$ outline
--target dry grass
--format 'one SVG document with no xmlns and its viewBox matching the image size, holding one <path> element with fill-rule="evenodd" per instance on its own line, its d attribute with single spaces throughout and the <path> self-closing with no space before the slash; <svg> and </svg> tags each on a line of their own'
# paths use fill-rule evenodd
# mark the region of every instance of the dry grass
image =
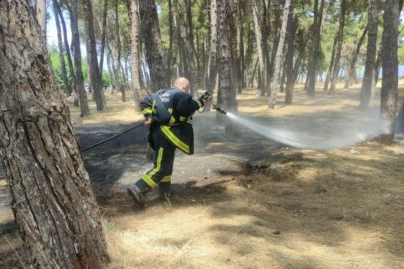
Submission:
<svg viewBox="0 0 404 269">
<path fill-rule="evenodd" d="M 112 94 L 108 92 L 105 92 L 105 96 L 107 105 L 106 111 L 101 113 L 97 112 L 96 109 L 95 102 L 91 101 L 91 96 L 92 95 L 88 94 L 89 105 L 90 111 L 90 116 L 86 117 L 80 117 L 80 109 L 70 104 L 71 120 L 73 124 L 83 125 L 87 124 L 108 123 L 132 123 L 141 119 L 142 117 L 140 113 L 135 111 L 135 105 L 132 99 L 128 95 L 126 103 L 120 100 L 120 94 Z"/>
</svg>

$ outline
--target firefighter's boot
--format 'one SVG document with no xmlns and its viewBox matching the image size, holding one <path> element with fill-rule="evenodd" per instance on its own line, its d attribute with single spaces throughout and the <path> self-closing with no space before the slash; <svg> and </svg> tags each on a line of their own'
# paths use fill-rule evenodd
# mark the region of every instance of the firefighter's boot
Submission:
<svg viewBox="0 0 404 269">
<path fill-rule="evenodd" d="M 142 180 L 139 180 L 135 185 L 127 187 L 127 189 L 129 193 L 132 197 L 136 203 L 139 207 L 144 208 L 145 204 L 145 199 L 144 195 L 149 191 L 149 189 L 144 183 Z"/>
</svg>

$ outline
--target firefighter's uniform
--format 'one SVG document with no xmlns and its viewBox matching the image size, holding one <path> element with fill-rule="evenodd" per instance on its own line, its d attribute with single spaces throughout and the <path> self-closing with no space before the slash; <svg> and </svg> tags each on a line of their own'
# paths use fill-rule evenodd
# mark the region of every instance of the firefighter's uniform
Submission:
<svg viewBox="0 0 404 269">
<path fill-rule="evenodd" d="M 176 88 L 161 90 L 144 98 L 140 105 L 145 118 L 151 121 L 149 136 L 149 143 L 155 152 L 153 169 L 144 174 L 140 180 L 136 182 L 136 185 L 143 194 L 158 185 L 163 195 L 168 193 L 171 181 L 175 151 L 176 147 L 185 153 L 190 155 L 194 153 L 194 137 L 192 123 L 192 117 L 193 113 L 204 105 L 203 99 L 194 100 L 188 93 Z"/>
</svg>

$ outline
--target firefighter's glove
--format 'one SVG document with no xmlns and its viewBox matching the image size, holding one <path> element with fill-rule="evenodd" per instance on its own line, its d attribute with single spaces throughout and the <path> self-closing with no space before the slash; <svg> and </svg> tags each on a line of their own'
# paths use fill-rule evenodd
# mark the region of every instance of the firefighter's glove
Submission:
<svg viewBox="0 0 404 269">
<path fill-rule="evenodd" d="M 207 92 L 205 92 L 205 93 L 201 95 L 200 100 L 204 101 L 202 102 L 204 103 L 209 102 L 213 100 L 211 95 Z"/>
</svg>

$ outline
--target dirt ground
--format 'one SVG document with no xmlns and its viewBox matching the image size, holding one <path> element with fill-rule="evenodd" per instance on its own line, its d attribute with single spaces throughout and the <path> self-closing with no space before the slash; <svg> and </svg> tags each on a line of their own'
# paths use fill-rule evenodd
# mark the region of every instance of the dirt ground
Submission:
<svg viewBox="0 0 404 269">
<path fill-rule="evenodd" d="M 83 154 L 103 216 L 104 227 L 112 262 L 110 269 L 121 268 L 238 268 L 329 269 L 353 268 L 370 269 L 404 268 L 404 163 L 404 144 L 399 141 L 390 146 L 382 145 L 375 139 L 369 139 L 339 148 L 320 150 L 295 148 L 263 137 L 242 127 L 237 127 L 237 135 L 226 136 L 222 125 L 216 123 L 213 112 L 195 115 L 196 151 L 192 157 L 177 152 L 173 177 L 175 194 L 170 203 L 157 199 L 155 193 L 151 193 L 145 210 L 139 210 L 126 192 L 126 186 L 135 182 L 152 165 L 147 161 L 146 128 L 142 127 L 115 140 Z M 350 122 L 362 129 L 360 123 L 375 115 L 377 102 L 366 112 L 357 110 L 358 89 L 341 90 L 333 97 L 320 92 L 314 98 L 309 98 L 298 88 L 295 92 L 295 105 L 284 107 L 280 93 L 278 109 L 267 110 L 267 100 L 258 97 L 255 90 L 248 90 L 238 97 L 240 115 L 268 126 L 275 124 L 295 127 L 294 131 L 303 130 L 319 141 L 333 133 L 338 137 L 345 121 L 350 131 L 354 126 Z M 72 116 L 82 148 L 127 128 L 141 117 L 134 113 L 132 103 L 121 104 L 115 96 L 108 96 L 110 111 L 84 119 L 77 118 L 78 110 L 72 107 Z M 0 212 L 0 268 L 23 268 L 23 256 L 11 213 L 4 204 L 8 201 L 4 179 L 0 185 L 0 197 L 2 208 Z M 317 124 L 307 125 L 314 117 Z"/>
</svg>

